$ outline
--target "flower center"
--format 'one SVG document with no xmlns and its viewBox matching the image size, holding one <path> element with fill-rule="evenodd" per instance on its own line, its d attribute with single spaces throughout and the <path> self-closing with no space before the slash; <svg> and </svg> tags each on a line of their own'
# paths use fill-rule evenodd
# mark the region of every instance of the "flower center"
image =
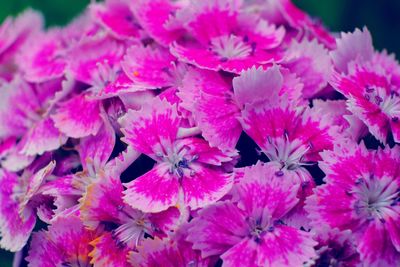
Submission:
<svg viewBox="0 0 400 267">
<path fill-rule="evenodd" d="M 296 139 L 291 142 L 285 133 L 285 137 L 281 138 L 272 138 L 268 137 L 266 141 L 270 144 L 266 146 L 268 148 L 262 152 L 272 161 L 280 162 L 282 168 L 289 170 L 295 170 L 303 166 L 313 164 L 304 160 L 304 155 L 312 148 L 312 144 L 310 142 L 308 145 L 304 144 L 301 140 Z"/>
<path fill-rule="evenodd" d="M 168 163 L 169 167 L 169 173 L 174 175 L 178 177 L 179 179 L 183 177 L 185 171 L 189 171 L 189 176 L 193 176 L 195 175 L 195 171 L 190 167 L 191 163 L 197 160 L 198 159 L 198 155 L 189 156 L 187 152 L 191 149 L 187 146 L 183 146 L 171 152 L 166 154 L 165 156 L 162 152 L 155 155 L 160 159 L 160 161 Z"/>
<path fill-rule="evenodd" d="M 351 195 L 354 194 L 356 201 L 354 202 L 354 206 L 356 213 L 366 220 L 373 220 L 378 219 L 382 222 L 385 222 L 385 217 L 395 212 L 394 207 L 400 203 L 400 190 L 395 180 L 389 177 L 384 177 L 379 180 L 372 175 L 357 179 L 351 191 L 347 193 Z"/>
<path fill-rule="evenodd" d="M 233 35 L 224 36 L 213 38 L 211 41 L 211 45 L 210 49 L 219 56 L 221 61 L 226 61 L 232 59 L 240 59 L 248 57 L 254 50 L 252 46 L 247 43 L 242 39 L 238 37 Z"/>
</svg>

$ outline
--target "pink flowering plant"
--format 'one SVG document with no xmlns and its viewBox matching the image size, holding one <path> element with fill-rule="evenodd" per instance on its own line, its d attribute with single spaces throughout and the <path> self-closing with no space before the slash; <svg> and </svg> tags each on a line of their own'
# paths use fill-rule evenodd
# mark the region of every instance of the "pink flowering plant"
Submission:
<svg viewBox="0 0 400 267">
<path fill-rule="evenodd" d="M 283 266 L 347 267 L 358 266 L 400 266 L 400 76 L 400 65 L 392 55 L 374 50 L 371 35 L 367 28 L 349 33 L 332 33 L 287 0 L 107 0 L 103 2 L 92 1 L 83 14 L 65 27 L 44 29 L 41 15 L 31 10 L 4 21 L 0 28 L 0 248 L 15 252 L 14 267 L 26 263 L 32 267 L 85 266 L 130 267 Z"/>
</svg>

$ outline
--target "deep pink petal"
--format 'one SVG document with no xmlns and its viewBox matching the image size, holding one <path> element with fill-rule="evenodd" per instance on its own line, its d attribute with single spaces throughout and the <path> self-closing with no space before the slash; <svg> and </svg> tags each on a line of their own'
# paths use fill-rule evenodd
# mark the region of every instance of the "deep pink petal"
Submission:
<svg viewBox="0 0 400 267">
<path fill-rule="evenodd" d="M 242 240 L 248 233 L 248 227 L 244 213 L 231 202 L 217 202 L 217 203 L 201 210 L 199 212 L 197 217 L 190 222 L 189 234 L 187 239 L 194 244 L 192 248 L 201 250 L 203 258 L 213 255 L 220 255 Z"/>
<path fill-rule="evenodd" d="M 176 30 L 170 30 L 165 27 L 166 22 L 167 23 L 171 16 L 177 9 L 170 1 L 162 0 L 141 0 L 134 4 L 132 8 L 135 15 L 140 24 L 152 38 L 162 45 L 166 46 L 178 38 L 181 34 L 181 32 Z"/>
<path fill-rule="evenodd" d="M 155 167 L 149 172 L 124 185 L 128 188 L 124 192 L 124 201 L 129 205 L 144 212 L 157 212 L 165 210 L 172 206 L 176 205 L 178 203 L 179 187 L 178 181 L 175 176 L 169 175 L 169 168 L 164 162 Z"/>
<path fill-rule="evenodd" d="M 204 138 L 210 142 L 210 145 L 217 147 L 223 150 L 233 150 L 239 138 L 241 131 L 241 127 L 237 118 L 239 115 L 239 110 L 232 98 L 232 94 L 231 89 L 227 82 L 218 74 L 208 71 L 204 71 L 200 70 L 196 71 L 188 71 L 183 80 L 178 96 L 183 100 L 182 106 L 191 111 L 197 124 L 202 131 Z"/>
<path fill-rule="evenodd" d="M 185 204 L 193 209 L 196 209 L 214 203 L 228 193 L 231 188 L 232 184 L 232 176 L 219 171 L 203 167 L 203 166 L 195 164 L 191 164 L 190 167 L 192 173 L 182 178 L 182 184 L 184 199 Z"/>
<path fill-rule="evenodd" d="M 66 101 L 61 103 L 56 112 L 56 113 L 51 116 L 53 120 L 56 127 L 62 132 L 69 137 L 79 138 L 91 135 L 96 135 L 103 123 L 100 113 L 100 101 L 91 99 L 85 94 L 81 94 L 73 97 Z"/>
<path fill-rule="evenodd" d="M 175 59 L 166 49 L 159 47 L 153 48 L 149 46 L 145 47 L 136 45 L 128 49 L 121 63 L 123 69 L 125 73 L 133 82 L 135 87 L 146 89 L 155 89 L 170 86 L 173 84 L 173 77 L 170 76 L 169 71 L 173 71 L 173 63 Z"/>
<path fill-rule="evenodd" d="M 400 254 L 395 248 L 390 241 L 390 237 L 384 226 L 378 223 L 371 223 L 371 225 L 367 228 L 358 245 L 358 248 L 362 262 L 369 266 L 377 267 L 380 266 L 395 266 L 400 260 Z"/>
<path fill-rule="evenodd" d="M 223 260 L 223 265 L 231 267 L 236 266 L 252 267 L 258 260 L 258 245 L 252 239 L 245 238 L 241 242 L 237 244 L 221 255 L 221 259 Z"/>
<path fill-rule="evenodd" d="M 177 114 L 176 106 L 173 106 L 166 101 L 155 98 L 154 100 L 143 106 L 141 110 L 137 111 L 129 110 L 121 120 L 123 127 L 122 132 L 125 134 L 124 141 L 133 147 L 137 150 L 150 156 L 153 156 L 158 153 L 163 154 L 169 151 L 176 138 L 180 120 Z"/>
<path fill-rule="evenodd" d="M 316 256 L 315 251 L 313 247 L 317 244 L 312 238 L 310 233 L 286 226 L 280 226 L 274 228 L 273 232 L 265 234 L 261 243 L 261 247 L 259 248 L 257 261 L 259 266 L 302 266 L 303 264 Z"/>
</svg>

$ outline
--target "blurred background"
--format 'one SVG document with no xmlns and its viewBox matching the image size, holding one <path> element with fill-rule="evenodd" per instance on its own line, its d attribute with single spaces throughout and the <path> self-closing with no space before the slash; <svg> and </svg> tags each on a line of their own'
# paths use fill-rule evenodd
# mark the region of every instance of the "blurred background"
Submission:
<svg viewBox="0 0 400 267">
<path fill-rule="evenodd" d="M 380 1 L 372 0 L 292 0 L 301 8 L 313 16 L 321 19 L 328 28 L 333 31 L 352 31 L 356 27 L 362 28 L 365 24 L 372 33 L 375 47 L 380 50 L 386 48 L 389 52 L 393 52 L 400 56 L 400 0 L 382 0 Z M 85 8 L 85 7 L 91 0 L 0 0 L 0 23 L 9 15 L 16 15 L 27 7 L 31 7 L 44 13 L 47 26 L 64 25 Z M 12 254 L 6 251 L 0 250 L 0 267 L 7 267 L 12 266 Z"/>
</svg>

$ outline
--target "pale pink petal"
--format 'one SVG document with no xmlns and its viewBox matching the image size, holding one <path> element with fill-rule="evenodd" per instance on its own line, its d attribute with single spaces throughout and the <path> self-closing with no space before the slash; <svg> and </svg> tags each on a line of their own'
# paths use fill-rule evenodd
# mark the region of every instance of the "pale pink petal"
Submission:
<svg viewBox="0 0 400 267">
<path fill-rule="evenodd" d="M 255 27 L 251 24 L 251 28 L 244 31 L 243 34 L 248 37 L 248 39 L 255 43 L 259 49 L 273 49 L 278 47 L 282 42 L 284 38 L 285 34 L 285 28 L 281 25 L 278 29 L 275 25 L 269 24 L 266 20 L 260 19 Z"/>
<path fill-rule="evenodd" d="M 28 179 L 26 188 L 24 193 L 20 200 L 20 212 L 22 212 L 28 204 L 29 201 L 37 194 L 40 187 L 45 181 L 48 176 L 52 173 L 55 167 L 56 161 L 52 161 L 44 167 L 39 170 L 33 175 Z"/>
<path fill-rule="evenodd" d="M 243 70 L 250 68 L 255 65 L 258 66 L 272 62 L 275 60 L 279 61 L 282 55 L 258 49 L 251 53 L 251 47 L 243 47 L 234 43 L 239 37 L 234 36 L 223 38 L 226 36 L 223 36 L 221 42 L 234 42 L 230 45 L 221 43 L 220 46 L 225 47 L 236 46 L 236 49 L 243 49 L 237 53 L 243 53 L 243 55 L 236 56 L 232 56 L 232 58 L 228 58 L 217 54 L 204 47 L 193 44 L 182 45 L 175 42 L 170 48 L 171 53 L 180 60 L 186 63 L 191 64 L 199 68 L 203 69 L 216 71 L 221 70 L 238 74 Z"/>
<path fill-rule="evenodd" d="M 43 119 L 32 126 L 26 134 L 20 141 L 22 146 L 21 153 L 29 156 L 40 155 L 47 151 L 50 151 L 58 149 L 61 146 L 65 144 L 68 138 L 56 128 L 55 128 L 53 120 L 49 117 Z"/>
<path fill-rule="evenodd" d="M 21 153 L 21 147 L 18 143 L 16 146 L 12 147 L 10 151 L 7 151 L 7 154 L 2 157 L 0 161 L 2 168 L 12 172 L 17 172 L 22 170 L 29 166 L 34 160 L 36 156 L 28 156 L 24 154 Z"/>
<path fill-rule="evenodd" d="M 235 98 L 239 105 L 243 108 L 245 104 L 254 104 L 257 102 L 262 102 L 266 100 L 271 101 L 271 99 L 278 98 L 278 94 L 283 86 L 283 78 L 278 66 L 275 65 L 265 70 L 261 67 L 257 68 L 253 67 L 250 69 L 243 71 L 240 76 L 233 79 L 233 86 L 234 90 Z"/>
<path fill-rule="evenodd" d="M 338 71 L 348 73 L 348 66 L 350 62 L 355 61 L 360 63 L 371 60 L 374 54 L 374 50 L 372 42 L 372 38 L 370 33 L 365 26 L 362 31 L 357 29 L 352 33 L 341 33 L 341 37 L 336 40 L 337 46 L 336 50 L 331 52 L 331 56 L 335 67 Z"/>
<path fill-rule="evenodd" d="M 69 137 L 79 138 L 91 135 L 96 135 L 103 123 L 100 113 L 100 101 L 91 99 L 85 94 L 81 94 L 72 97 L 64 102 L 60 103 L 58 108 L 55 113 L 51 116 L 54 122 L 54 125 L 63 133 Z"/>
<path fill-rule="evenodd" d="M 319 44 L 316 40 L 310 41 L 305 39 L 301 42 L 293 41 L 286 52 L 285 57 L 282 62 L 283 66 L 287 67 L 290 71 L 296 74 L 304 85 L 303 92 L 304 98 L 310 98 L 314 96 L 327 86 L 329 80 L 333 69 L 330 56 L 329 56 L 327 48 L 326 50 L 323 45 Z"/>
<path fill-rule="evenodd" d="M 159 212 L 167 209 L 172 206 L 176 205 L 178 203 L 179 183 L 175 176 L 169 174 L 169 167 L 164 162 L 155 167 L 150 171 L 142 176 L 124 185 L 128 188 L 124 192 L 124 202 L 136 209 L 146 212 Z"/>
<path fill-rule="evenodd" d="M 33 37 L 38 34 L 43 30 L 44 22 L 42 14 L 38 12 L 31 9 L 27 9 L 22 13 L 15 18 L 14 20 L 10 18 L 6 18 L 3 23 L 0 27 L 0 61 L 3 62 L 8 60 L 14 56 L 25 43 Z"/>
</svg>

